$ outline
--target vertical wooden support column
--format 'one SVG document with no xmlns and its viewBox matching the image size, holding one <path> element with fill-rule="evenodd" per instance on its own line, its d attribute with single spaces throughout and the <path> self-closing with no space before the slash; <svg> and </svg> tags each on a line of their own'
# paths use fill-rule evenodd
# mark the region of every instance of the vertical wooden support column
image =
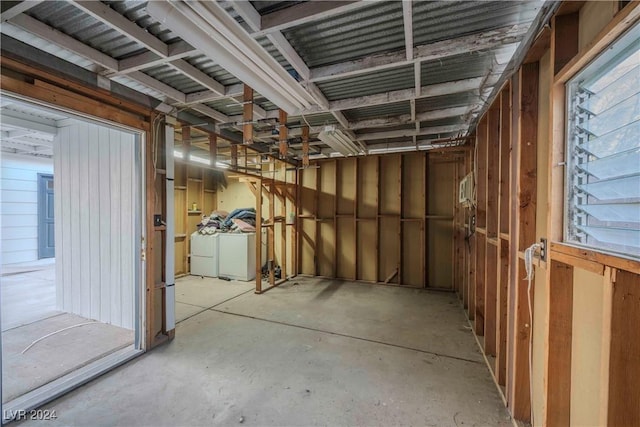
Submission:
<svg viewBox="0 0 640 427">
<path fill-rule="evenodd" d="M 520 115 L 519 119 L 518 188 L 518 215 L 517 219 L 518 233 L 518 250 L 523 251 L 535 242 L 537 187 L 537 137 L 539 64 L 535 62 L 522 65 L 519 75 L 519 95 Z M 514 312 L 515 320 L 514 351 L 514 377 L 512 382 L 513 394 L 512 408 L 514 417 L 519 420 L 530 421 L 531 407 L 529 363 L 529 341 L 532 333 L 529 315 L 527 288 L 527 282 L 520 277 L 515 277 L 515 299 Z M 519 272 L 524 272 L 523 262 L 519 260 Z"/>
<path fill-rule="evenodd" d="M 283 110 L 279 110 L 279 150 L 280 158 L 287 158 L 288 143 L 287 145 L 288 134 L 288 130 L 286 126 L 287 118 L 287 112 Z"/>
<path fill-rule="evenodd" d="M 152 349 L 158 327 L 155 323 L 156 301 L 156 290 L 155 285 L 156 277 L 155 259 L 156 261 L 155 251 L 156 251 L 154 222 L 153 217 L 156 212 L 155 193 L 155 169 L 153 161 L 155 153 L 153 151 L 155 146 L 154 141 L 157 136 L 155 133 L 155 127 L 151 126 L 151 129 L 146 132 L 145 179 L 146 215 L 146 238 L 144 242 L 146 276 L 145 291 L 145 315 L 146 319 L 145 326 L 145 349 Z M 149 122 L 154 123 L 155 113 L 152 114 Z"/>
<path fill-rule="evenodd" d="M 486 250 L 487 200 L 487 136 L 488 132 L 487 115 L 480 120 L 477 129 L 477 188 L 477 230 L 478 236 L 476 237 L 475 284 L 475 310 L 474 323 L 475 331 L 478 336 L 484 336 L 485 304 L 485 269 L 486 263 L 485 254 Z"/>
<path fill-rule="evenodd" d="M 243 92 L 243 142 L 248 145 L 253 144 L 253 89 L 244 83 Z"/>
<path fill-rule="evenodd" d="M 184 161 L 188 165 L 190 161 L 191 147 L 191 139 L 190 126 L 183 126 L 181 129 L 182 134 L 183 156 Z M 188 171 L 187 174 L 188 177 Z"/>
<path fill-rule="evenodd" d="M 275 201 L 274 194 L 275 190 L 273 178 L 269 182 L 269 191 L 268 195 L 269 207 L 269 226 L 267 229 L 267 236 L 268 234 L 267 243 L 269 270 L 269 282 L 270 286 L 275 286 L 275 271 L 274 267 L 275 259 Z"/>
<path fill-rule="evenodd" d="M 238 163 L 238 145 L 234 143 L 230 146 L 231 154 L 231 168 L 233 169 L 237 169 Z"/>
<path fill-rule="evenodd" d="M 498 307 L 497 300 L 498 293 L 497 286 L 497 269 L 498 265 L 497 246 L 499 237 L 498 228 L 499 212 L 498 208 L 499 186 L 500 111 L 501 105 L 499 96 L 488 111 L 487 128 L 487 224 L 487 237 L 485 283 L 485 353 L 492 356 L 496 356 L 497 322 L 497 311 Z"/>
<path fill-rule="evenodd" d="M 281 278 L 284 279 L 287 277 L 288 266 L 287 259 L 287 223 L 286 219 L 287 215 L 287 201 L 288 189 L 286 163 L 282 163 L 282 172 L 284 183 L 284 187 L 281 188 L 279 199 L 281 204 L 281 208 L 280 212 L 282 217 L 282 222 L 280 223 L 281 229 L 281 252 L 280 256 L 281 262 Z"/>
<path fill-rule="evenodd" d="M 608 402 L 607 420 L 609 426 L 640 426 L 640 389 L 638 385 L 640 374 L 640 275 L 622 270 L 616 270 L 612 275 L 613 290 L 609 341 Z M 605 388 L 608 384 L 602 384 Z"/>
<path fill-rule="evenodd" d="M 547 378 L 546 387 L 547 398 L 544 424 L 551 426 L 570 426 L 571 398 L 571 363 L 573 295 L 573 266 L 551 260 L 548 304 L 549 320 L 549 334 L 548 341 L 545 346 Z"/>
<path fill-rule="evenodd" d="M 262 179 L 258 179 L 256 183 L 256 194 L 255 192 L 256 200 L 256 239 L 255 237 L 256 245 L 256 286 L 255 293 L 258 294 L 262 292 L 262 206 L 263 202 L 262 191 Z"/>
<path fill-rule="evenodd" d="M 499 166 L 500 174 L 498 207 L 499 213 L 499 237 L 498 270 L 497 279 L 498 283 L 497 302 L 497 344 L 496 377 L 498 383 L 503 386 L 506 384 L 507 339 L 508 335 L 507 327 L 509 270 L 510 266 L 509 246 L 510 194 L 509 190 L 511 145 L 510 106 L 511 99 L 510 85 L 508 84 L 500 95 L 501 110 L 500 117 L 500 153 Z"/>
</svg>

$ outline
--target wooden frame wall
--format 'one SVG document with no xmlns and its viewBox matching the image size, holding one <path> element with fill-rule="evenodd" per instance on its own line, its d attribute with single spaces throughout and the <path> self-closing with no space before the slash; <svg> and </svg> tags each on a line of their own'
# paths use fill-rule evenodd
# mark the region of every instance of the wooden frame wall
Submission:
<svg viewBox="0 0 640 427">
<path fill-rule="evenodd" d="M 463 248 L 455 240 L 464 221 L 464 212 L 457 209 L 458 176 L 470 167 L 464 154 L 468 149 L 464 147 L 448 152 L 419 152 L 333 159 L 314 162 L 312 167 L 299 171 L 299 201 L 298 220 L 301 226 L 298 249 L 298 272 L 310 275 L 374 283 L 453 290 L 458 284 L 459 272 L 453 270 L 453 259 L 463 255 Z M 450 268 L 429 269 L 430 265 L 450 266 Z M 463 235 L 457 241 L 465 241 Z"/>
<path fill-rule="evenodd" d="M 514 418 L 530 422 L 531 406 L 529 367 L 529 341 L 532 334 L 528 298 L 534 299 L 534 290 L 527 296 L 527 283 L 524 279 L 523 251 L 537 240 L 536 226 L 544 223 L 549 244 L 546 261 L 536 257 L 534 267 L 542 279 L 546 301 L 545 319 L 532 322 L 543 327 L 543 341 L 532 343 L 544 356 L 543 418 L 534 420 L 536 425 L 567 426 L 571 424 L 572 385 L 572 361 L 582 356 L 572 351 L 574 270 L 581 269 L 602 276 L 604 285 L 601 372 L 586 372 L 581 375 L 600 375 L 600 419 L 595 423 L 612 426 L 640 424 L 640 386 L 628 379 L 640 376 L 640 330 L 637 326 L 640 307 L 640 262 L 562 243 L 564 190 L 565 83 L 609 45 L 618 36 L 640 19 L 640 2 L 631 2 L 622 6 L 594 40 L 579 51 L 578 39 L 582 2 L 564 2 L 551 20 L 551 29 L 542 33 L 530 51 L 525 62 L 479 121 L 476 140 L 477 230 L 471 237 L 473 251 L 467 260 L 468 282 L 460 296 L 495 379 Z M 538 181 L 537 170 L 540 161 L 548 162 L 549 171 L 547 208 L 545 217 L 536 214 Z M 547 135 L 538 135 L 538 104 L 549 102 L 548 158 L 537 160 L 537 144 L 547 144 Z M 550 50 L 551 93 L 539 94 L 540 58 Z M 500 142 L 497 150 L 491 144 L 498 132 Z"/>
</svg>

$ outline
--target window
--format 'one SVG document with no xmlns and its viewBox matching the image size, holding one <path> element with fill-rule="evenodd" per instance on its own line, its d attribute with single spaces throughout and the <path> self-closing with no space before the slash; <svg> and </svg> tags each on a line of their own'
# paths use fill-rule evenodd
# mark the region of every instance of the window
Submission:
<svg viewBox="0 0 640 427">
<path fill-rule="evenodd" d="M 619 253 L 640 259 L 640 25 L 637 24 L 567 83 L 568 114 L 566 183 L 568 200 L 565 206 L 565 241 L 606 251 Z"/>
</svg>

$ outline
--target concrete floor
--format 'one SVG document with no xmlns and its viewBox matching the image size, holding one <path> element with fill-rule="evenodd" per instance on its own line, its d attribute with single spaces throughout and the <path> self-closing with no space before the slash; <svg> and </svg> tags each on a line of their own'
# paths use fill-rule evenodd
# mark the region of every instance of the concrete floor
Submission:
<svg viewBox="0 0 640 427">
<path fill-rule="evenodd" d="M 1 313 L 2 331 L 10 329 L 36 321 L 59 313 L 55 308 L 56 300 L 55 277 L 55 259 L 45 259 L 39 261 L 3 266 L 0 281 L 0 287 L 2 302 Z"/>
<path fill-rule="evenodd" d="M 42 340 L 38 342 L 26 351 L 22 353 L 30 344 L 46 335 L 70 326 L 92 321 L 74 314 L 63 313 L 6 331 L 2 332 L 2 394 L 3 402 L 7 402 L 105 356 L 117 350 L 133 344 L 133 331 L 97 322 L 63 331 Z"/>
<path fill-rule="evenodd" d="M 177 282 L 178 300 L 200 309 L 177 325 L 175 340 L 142 356 L 44 407 L 56 410 L 57 418 L 50 425 L 132 426 L 249 425 L 271 426 L 346 425 L 509 426 L 511 422 L 477 348 L 454 294 L 312 279 L 300 279 L 262 295 L 255 295 L 245 286 L 236 282 L 189 278 Z M 187 315 L 183 306 L 178 311 L 184 319 Z M 232 288 L 238 297 L 229 299 Z"/>
</svg>

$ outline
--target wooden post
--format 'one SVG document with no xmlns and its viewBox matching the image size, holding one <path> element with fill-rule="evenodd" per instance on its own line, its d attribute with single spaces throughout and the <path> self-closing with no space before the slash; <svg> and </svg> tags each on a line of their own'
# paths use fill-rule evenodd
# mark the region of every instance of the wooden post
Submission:
<svg viewBox="0 0 640 427">
<path fill-rule="evenodd" d="M 281 210 L 282 222 L 280 223 L 281 227 L 281 279 L 285 279 L 287 276 L 288 267 L 287 262 L 287 210 L 286 208 L 287 204 L 287 196 L 288 192 L 287 175 L 286 165 L 284 162 L 282 165 L 282 170 L 284 181 L 284 187 L 282 187 L 281 192 L 280 200 L 281 204 Z"/>
<path fill-rule="evenodd" d="M 268 195 L 269 203 L 269 226 L 267 230 L 268 237 L 267 242 L 269 269 L 269 282 L 270 286 L 275 286 L 275 271 L 274 267 L 275 259 L 275 205 L 274 194 L 275 190 L 274 185 L 274 179 L 272 178 L 269 182 L 269 191 Z"/>
<path fill-rule="evenodd" d="M 248 145 L 253 144 L 253 89 L 244 83 L 243 92 L 243 142 Z"/>
<path fill-rule="evenodd" d="M 519 133 L 518 174 L 518 196 L 516 204 L 517 210 L 518 243 L 517 250 L 523 251 L 535 242 L 537 187 L 537 139 L 539 63 L 527 63 L 521 67 L 519 79 Z M 527 304 L 527 282 L 516 276 L 515 280 L 514 329 L 514 334 L 510 335 L 514 337 L 514 368 L 512 386 L 513 399 L 512 404 L 514 419 L 530 422 L 531 406 L 529 364 L 529 342 L 532 330 L 529 319 L 529 310 Z M 517 262 L 519 266 L 516 272 L 524 272 L 523 261 L 513 257 L 513 262 Z"/>
<path fill-rule="evenodd" d="M 237 169 L 238 163 L 238 148 L 237 144 L 233 144 L 230 146 L 231 154 L 231 168 L 233 169 Z"/>
<path fill-rule="evenodd" d="M 546 399 L 546 407 L 544 424 L 551 426 L 570 426 L 571 398 L 571 365 L 573 294 L 573 267 L 557 261 L 551 261 L 548 303 L 549 307 L 549 338 L 545 346 L 547 366 Z"/>
<path fill-rule="evenodd" d="M 255 237 L 256 245 L 256 286 L 255 293 L 259 295 L 262 291 L 262 179 L 257 179 L 257 190 L 255 194 L 256 198 L 256 239 Z"/>
<path fill-rule="evenodd" d="M 305 167 L 309 166 L 309 127 L 307 126 L 303 126 L 302 129 L 302 163 L 303 167 Z"/>
<path fill-rule="evenodd" d="M 279 153 L 281 158 L 286 158 L 287 156 L 288 146 L 287 142 L 288 136 L 288 130 L 286 126 L 287 118 L 287 112 L 283 110 L 279 110 Z"/>
</svg>

